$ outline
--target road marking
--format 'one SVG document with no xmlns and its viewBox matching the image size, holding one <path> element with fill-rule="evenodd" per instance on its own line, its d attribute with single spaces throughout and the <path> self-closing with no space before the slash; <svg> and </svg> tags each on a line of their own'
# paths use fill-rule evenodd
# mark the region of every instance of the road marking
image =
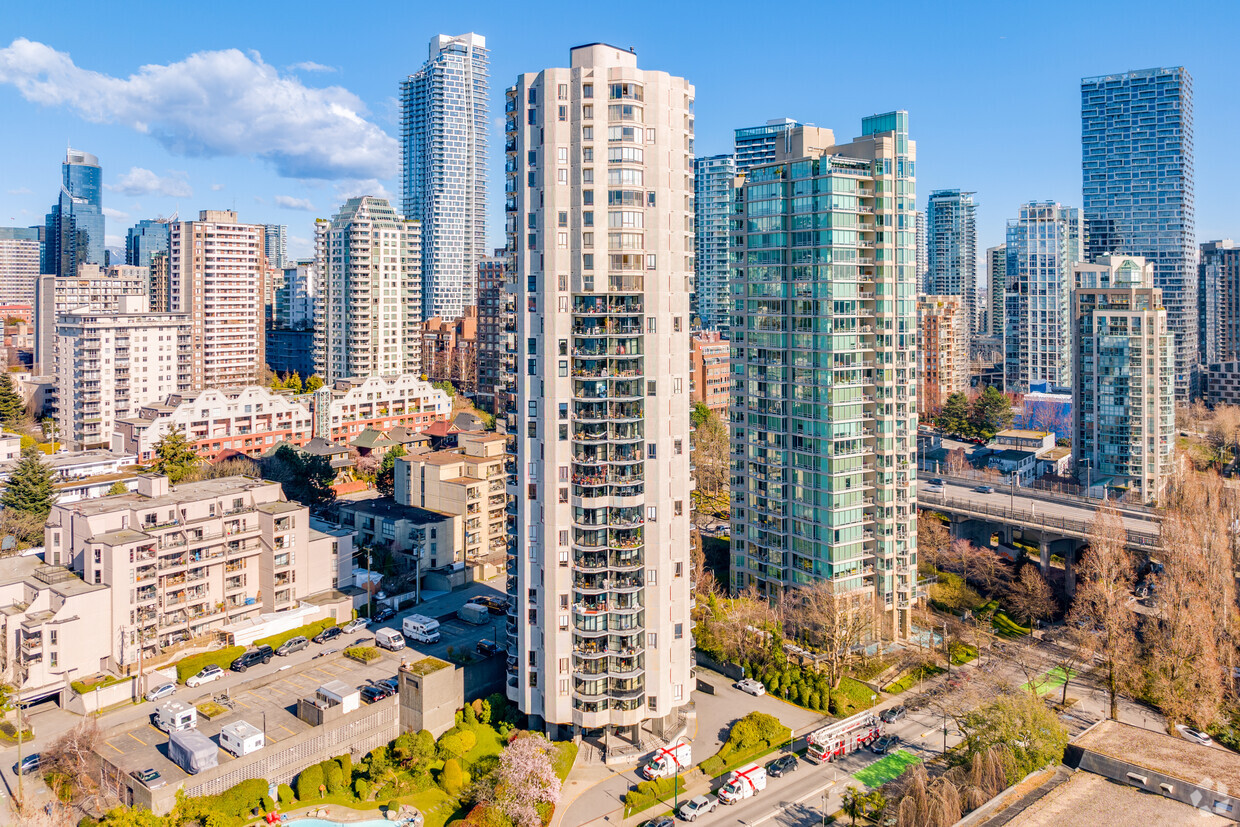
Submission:
<svg viewBox="0 0 1240 827">
<path fill-rule="evenodd" d="M 107 745 L 119 753 L 119 754 L 124 755 L 124 751 L 118 748 L 114 745 L 113 745 L 110 740 L 105 742 Z"/>
<path fill-rule="evenodd" d="M 128 733 L 128 735 L 136 741 L 144 746 L 147 746 L 147 742 L 143 741 L 131 732 Z"/>
<path fill-rule="evenodd" d="M 757 827 L 765 822 L 782 814 L 785 810 L 794 805 L 800 804 L 812 797 L 817 796 L 834 785 L 837 782 L 833 780 L 799 798 L 760 818 L 750 822 L 751 827 Z"/>
<path fill-rule="evenodd" d="M 283 729 L 290 734 L 290 736 L 295 734 L 294 732 L 285 725 L 281 723 L 280 728 Z"/>
<path fill-rule="evenodd" d="M 239 704 L 248 709 L 252 707 L 239 698 L 235 699 L 235 703 Z"/>
</svg>

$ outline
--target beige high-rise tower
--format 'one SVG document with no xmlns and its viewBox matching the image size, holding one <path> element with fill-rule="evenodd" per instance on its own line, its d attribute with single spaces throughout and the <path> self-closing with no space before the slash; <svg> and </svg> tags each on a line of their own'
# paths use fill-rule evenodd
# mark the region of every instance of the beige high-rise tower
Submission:
<svg viewBox="0 0 1240 827">
<path fill-rule="evenodd" d="M 597 42 L 572 49 L 570 66 L 521 75 L 506 94 L 507 228 L 516 288 L 516 532 L 509 561 L 508 697 L 554 734 L 606 727 L 609 735 L 635 739 L 646 729 L 656 737 L 669 733 L 691 692 L 689 386 L 689 328 L 694 246 L 693 185 L 694 87 L 684 79 L 638 68 L 635 53 Z"/>
<path fill-rule="evenodd" d="M 174 222 L 170 226 L 169 265 L 169 306 L 173 312 L 190 314 L 191 325 L 192 388 L 225 388 L 259 383 L 265 368 L 265 226 L 239 223 L 233 210 L 204 210 L 197 221 Z"/>
</svg>

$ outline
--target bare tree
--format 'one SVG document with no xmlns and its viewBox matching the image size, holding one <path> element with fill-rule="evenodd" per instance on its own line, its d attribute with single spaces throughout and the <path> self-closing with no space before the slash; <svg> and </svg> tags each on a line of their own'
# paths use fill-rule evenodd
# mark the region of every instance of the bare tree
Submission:
<svg viewBox="0 0 1240 827">
<path fill-rule="evenodd" d="M 715 496 L 727 487 L 730 471 L 730 451 L 726 427 L 717 414 L 710 412 L 692 434 L 692 440 L 694 447 L 695 477 L 704 494 L 708 496 Z"/>
<path fill-rule="evenodd" d="M 1062 687 L 1061 704 L 1066 705 L 1068 689 L 1073 677 L 1080 673 L 1086 665 L 1090 663 L 1097 649 L 1097 639 L 1092 631 L 1080 625 L 1070 623 L 1056 635 L 1049 650 L 1055 665 L 1064 675 L 1064 682 Z"/>
<path fill-rule="evenodd" d="M 869 594 L 858 590 L 842 591 L 832 580 L 822 579 L 790 593 L 784 603 L 789 630 L 800 636 L 822 653 L 819 660 L 832 689 L 837 688 L 845 672 L 860 656 L 859 648 L 870 636 L 875 625 L 872 600 Z"/>
<path fill-rule="evenodd" d="M 42 751 L 40 767 L 58 799 L 62 801 L 79 801 L 83 798 L 100 792 L 96 781 L 99 777 L 99 760 L 97 752 L 102 736 L 97 720 L 89 716 L 58 738 L 46 749 Z"/>
<path fill-rule="evenodd" d="M 947 529 L 939 518 L 929 513 L 924 513 L 918 516 L 918 553 L 921 560 L 927 562 L 936 570 L 941 569 L 944 555 L 950 545 L 950 537 Z"/>
<path fill-rule="evenodd" d="M 918 764 L 909 771 L 898 804 L 894 806 L 898 827 L 950 827 L 962 817 L 961 797 L 959 791 L 951 781 L 944 777 L 930 779 L 923 764 Z"/>
<path fill-rule="evenodd" d="M 1006 600 L 1007 605 L 1018 618 L 1022 618 L 1028 623 L 1048 619 L 1053 615 L 1056 605 L 1053 593 L 1049 584 L 1035 565 L 1025 565 L 1010 587 Z"/>
<path fill-rule="evenodd" d="M 1098 510 L 1090 530 L 1089 548 L 1078 565 L 1078 585 L 1069 618 L 1072 622 L 1085 624 L 1096 645 L 1095 650 L 1100 662 L 1103 682 L 1109 698 L 1111 719 L 1118 719 L 1118 697 L 1132 689 L 1137 659 L 1137 617 L 1131 605 L 1134 572 L 1133 561 L 1126 547 L 1126 533 L 1119 515 L 1112 507 L 1107 506 Z"/>
</svg>

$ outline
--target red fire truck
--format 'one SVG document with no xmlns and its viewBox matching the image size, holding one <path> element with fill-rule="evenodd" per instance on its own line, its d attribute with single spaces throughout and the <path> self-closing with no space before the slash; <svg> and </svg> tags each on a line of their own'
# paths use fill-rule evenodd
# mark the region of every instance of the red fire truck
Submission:
<svg viewBox="0 0 1240 827">
<path fill-rule="evenodd" d="M 834 761 L 854 751 L 869 745 L 881 735 L 881 721 L 872 713 L 867 711 L 819 729 L 807 736 L 808 749 L 806 755 L 807 760 L 820 764 Z"/>
</svg>

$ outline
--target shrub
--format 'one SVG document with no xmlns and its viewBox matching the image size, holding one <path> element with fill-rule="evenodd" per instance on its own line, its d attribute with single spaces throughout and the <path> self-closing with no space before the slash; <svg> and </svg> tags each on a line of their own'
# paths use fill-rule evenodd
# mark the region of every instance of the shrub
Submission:
<svg viewBox="0 0 1240 827">
<path fill-rule="evenodd" d="M 261 804 L 264 812 L 273 812 L 276 808 L 276 804 L 268 795 L 264 795 L 261 799 Z"/>
<path fill-rule="evenodd" d="M 399 811 L 400 807 L 400 803 L 397 799 L 392 799 L 387 803 L 386 807 L 387 811 L 394 812 Z"/>
<path fill-rule="evenodd" d="M 362 663 L 369 663 L 380 658 L 381 654 L 377 648 L 373 646 L 355 646 L 346 648 L 344 651 L 345 656 Z"/>
<path fill-rule="evenodd" d="M 353 766 L 351 754 L 345 753 L 336 759 L 340 766 L 343 778 L 346 784 L 350 783 L 353 773 Z"/>
<path fill-rule="evenodd" d="M 287 807 L 291 806 L 297 801 L 292 787 L 287 784 L 280 784 L 278 788 L 278 794 L 281 805 Z"/>
<path fill-rule="evenodd" d="M 320 786 L 325 784 L 325 779 L 322 767 L 318 764 L 313 764 L 303 769 L 296 780 L 298 797 L 301 801 L 306 802 L 318 799 Z"/>
<path fill-rule="evenodd" d="M 446 794 L 455 798 L 459 795 L 464 785 L 464 775 L 459 762 L 455 759 L 449 759 L 445 762 L 438 781 Z"/>
<path fill-rule="evenodd" d="M 359 777 L 353 781 L 353 789 L 356 797 L 360 800 L 364 801 L 368 799 L 371 791 L 370 783 L 366 778 Z"/>
<path fill-rule="evenodd" d="M 472 725 L 477 725 L 477 718 L 476 711 L 471 704 L 464 706 L 463 711 L 463 722 Z"/>
<path fill-rule="evenodd" d="M 439 755 L 445 759 L 460 758 L 468 751 L 465 745 L 463 736 L 468 733 L 454 731 L 450 731 L 440 738 L 438 744 Z M 467 734 L 472 736 L 472 732 Z"/>
<path fill-rule="evenodd" d="M 234 646 L 210 652 L 190 656 L 179 661 L 176 666 L 177 672 L 177 680 L 182 683 L 209 665 L 217 665 L 226 670 L 234 660 L 246 651 L 246 647 L 240 646 Z"/>
<path fill-rule="evenodd" d="M 672 799 L 677 789 L 683 798 L 685 786 L 683 776 L 673 778 L 663 778 L 652 781 L 644 781 L 638 784 L 634 790 L 630 790 L 625 796 L 624 802 L 630 814 L 635 813 L 655 805 L 660 799 Z"/>
<path fill-rule="evenodd" d="M 336 624 L 334 619 L 329 618 L 256 640 L 254 646 L 268 645 L 275 649 L 291 638 L 298 636 L 304 636 L 308 638 L 312 638 L 325 628 Z"/>
<path fill-rule="evenodd" d="M 334 794 L 340 792 L 346 787 L 340 765 L 335 761 L 327 762 L 325 773 L 325 783 L 329 794 Z"/>
<path fill-rule="evenodd" d="M 492 712 L 490 704 L 486 699 L 478 699 L 473 702 L 475 708 L 475 712 L 478 723 L 486 725 L 491 723 L 492 716 Z"/>
</svg>

